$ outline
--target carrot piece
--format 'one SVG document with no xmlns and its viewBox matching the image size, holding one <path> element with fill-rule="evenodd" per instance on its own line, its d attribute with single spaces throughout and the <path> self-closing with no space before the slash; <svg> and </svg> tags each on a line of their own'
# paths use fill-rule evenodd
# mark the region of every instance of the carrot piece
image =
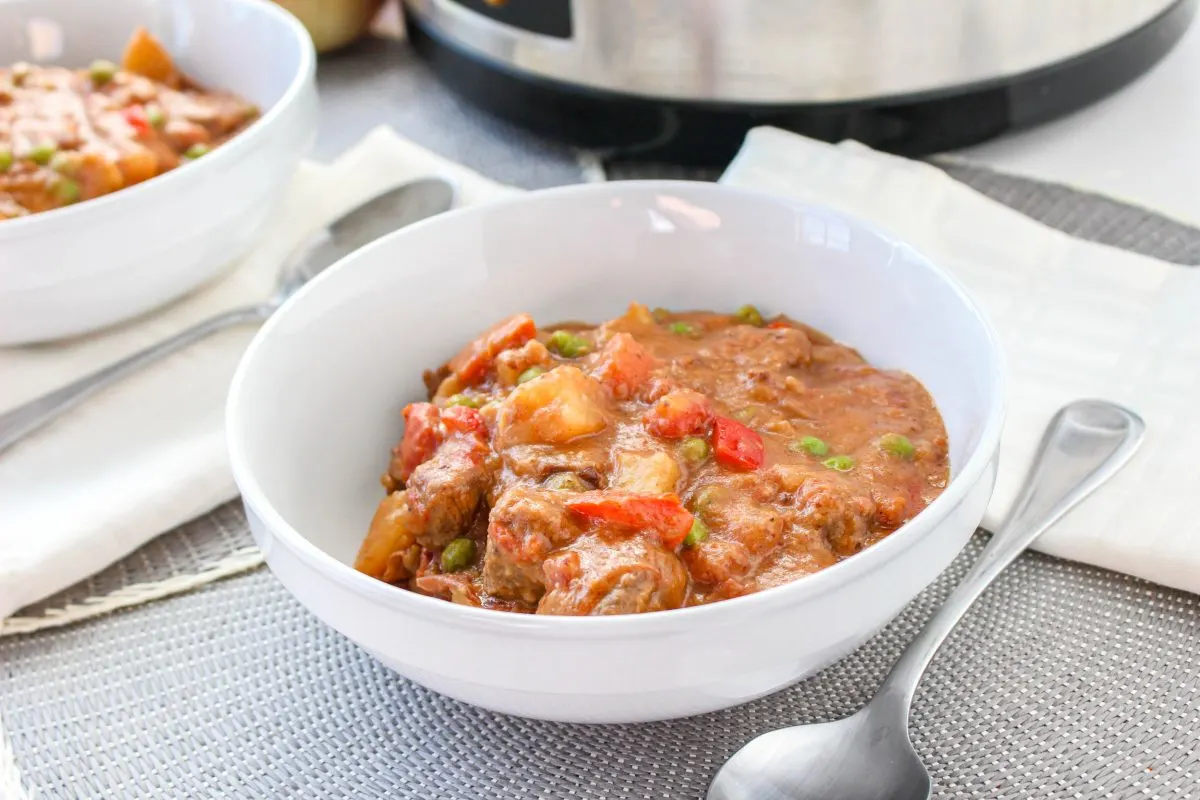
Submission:
<svg viewBox="0 0 1200 800">
<path fill-rule="evenodd" d="M 670 439 L 677 439 L 704 431 L 712 417 L 711 403 L 705 395 L 689 389 L 680 389 L 669 392 L 657 400 L 652 407 L 645 412 L 643 419 L 648 430 L 658 436 Z"/>
<path fill-rule="evenodd" d="M 122 66 L 125 70 L 156 81 L 176 85 L 179 79 L 174 62 L 160 42 L 156 39 L 143 27 L 138 27 L 134 32 L 126 47 L 122 59 Z"/>
<path fill-rule="evenodd" d="M 527 314 L 518 314 L 499 322 L 463 348 L 447 365 L 462 386 L 470 386 L 482 379 L 495 358 L 500 352 L 521 346 L 536 336 L 536 326 L 532 318 Z"/>
<path fill-rule="evenodd" d="M 713 454 L 718 463 L 729 468 L 741 470 L 751 470 L 761 466 L 764 460 L 764 446 L 762 438 L 757 432 L 730 418 L 717 416 L 713 421 L 712 440 Z"/>
<path fill-rule="evenodd" d="M 647 495 L 608 490 L 578 493 L 565 503 L 568 510 L 593 523 L 647 532 L 656 535 L 664 546 L 669 549 L 677 548 L 691 529 L 694 516 L 684 507 L 678 495 Z"/>
</svg>

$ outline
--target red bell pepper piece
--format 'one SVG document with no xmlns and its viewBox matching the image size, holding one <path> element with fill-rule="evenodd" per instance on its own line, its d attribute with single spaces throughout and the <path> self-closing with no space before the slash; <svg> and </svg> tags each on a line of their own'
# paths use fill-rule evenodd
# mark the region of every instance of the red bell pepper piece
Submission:
<svg viewBox="0 0 1200 800">
<path fill-rule="evenodd" d="M 693 516 L 683 505 L 679 497 L 673 494 L 661 495 L 648 495 L 609 490 L 600 490 L 576 494 L 564 504 L 570 511 L 593 523 L 648 532 L 657 536 L 664 547 L 671 549 L 678 547 L 691 529 Z"/>
<path fill-rule="evenodd" d="M 757 432 L 730 418 L 717 416 L 713 419 L 712 442 L 713 454 L 718 463 L 729 468 L 741 470 L 752 470 L 761 466 L 764 460 L 764 446 L 762 438 Z"/>
<path fill-rule="evenodd" d="M 147 135 L 152 129 L 152 125 L 143 106 L 139 105 L 133 105 L 124 109 L 122 113 L 124 118 L 135 131 L 139 137 Z"/>
</svg>

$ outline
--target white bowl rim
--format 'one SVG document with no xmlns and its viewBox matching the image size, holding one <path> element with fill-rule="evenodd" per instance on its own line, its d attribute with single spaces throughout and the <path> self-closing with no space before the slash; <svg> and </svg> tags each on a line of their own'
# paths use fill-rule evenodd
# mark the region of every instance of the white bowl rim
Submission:
<svg viewBox="0 0 1200 800">
<path fill-rule="evenodd" d="M 269 0 L 227 0 L 244 5 L 258 7 L 290 31 L 301 48 L 301 63 L 286 89 L 277 101 L 246 128 L 203 157 L 129 187 L 78 203 L 7 220 L 0 227 L 0 239 L 10 236 L 14 238 L 23 234 L 37 235 L 36 226 L 61 221 L 69 223 L 72 217 L 94 210 L 107 208 L 121 202 L 133 202 L 144 196 L 167 191 L 165 187 L 178 180 L 179 173 L 183 172 L 184 177 L 194 174 L 197 169 L 204 169 L 206 164 L 222 164 L 240 156 L 250 146 L 247 142 L 249 138 L 256 138 L 263 128 L 273 123 L 315 77 L 316 55 L 311 38 L 301 22 L 279 5 Z M 37 0 L 22 0 L 35 8 Z"/>
<path fill-rule="evenodd" d="M 419 615 L 435 623 L 481 630 L 496 634 L 510 633 L 545 638 L 625 639 L 665 635 L 691 625 L 734 623 L 738 617 L 797 603 L 886 566 L 894 551 L 907 547 L 909 540 L 926 535 L 961 502 L 983 475 L 998 449 L 1007 403 L 1007 374 L 1000 340 L 988 317 L 954 276 L 916 250 L 876 226 L 831 207 L 798 201 L 767 192 L 704 182 L 680 180 L 634 180 L 564 186 L 533 191 L 482 204 L 455 209 L 418 222 L 384 236 L 329 267 L 297 292 L 296 298 L 317 290 L 331 275 L 374 250 L 428 226 L 449 225 L 459 218 L 488 213 L 490 209 L 582 194 L 626 191 L 676 190 L 704 194 L 737 195 L 837 217 L 884 240 L 896 250 L 907 250 L 928 270 L 944 281 L 981 324 L 989 345 L 996 391 L 979 441 L 959 473 L 932 503 L 893 533 L 851 557 L 789 583 L 747 595 L 696 606 L 645 613 L 601 616 L 567 616 L 514 613 L 466 606 L 402 589 L 365 575 L 321 550 L 285 521 L 268 500 L 249 469 L 235 425 L 248 371 L 263 343 L 282 322 L 292 303 L 285 304 L 258 330 L 236 368 L 226 405 L 226 438 L 233 474 L 244 503 L 262 520 L 276 538 L 307 565 L 347 589 L 384 604 L 401 613 Z"/>
</svg>

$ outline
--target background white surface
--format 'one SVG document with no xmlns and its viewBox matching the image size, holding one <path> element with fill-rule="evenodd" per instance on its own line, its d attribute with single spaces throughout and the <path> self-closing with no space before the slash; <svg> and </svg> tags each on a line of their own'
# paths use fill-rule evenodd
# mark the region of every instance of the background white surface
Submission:
<svg viewBox="0 0 1200 800">
<path fill-rule="evenodd" d="M 952 154 L 1003 171 L 1092 191 L 1163 213 L 1185 223 L 1200 226 L 1200 20 L 1196 21 L 1176 47 L 1156 67 L 1120 92 L 1070 116 L 1030 130 L 1005 136 Z"/>
</svg>

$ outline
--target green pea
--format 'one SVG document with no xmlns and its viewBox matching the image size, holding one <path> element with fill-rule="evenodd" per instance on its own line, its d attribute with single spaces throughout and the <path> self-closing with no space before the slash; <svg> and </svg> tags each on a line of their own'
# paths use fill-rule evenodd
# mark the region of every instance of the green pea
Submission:
<svg viewBox="0 0 1200 800">
<path fill-rule="evenodd" d="M 527 382 L 543 374 L 546 370 L 540 366 L 533 366 L 523 371 L 517 378 L 516 383 L 519 385 Z"/>
<path fill-rule="evenodd" d="M 11 167 L 13 163 L 13 155 L 11 150 L 0 148 L 0 173 L 7 172 Z"/>
<path fill-rule="evenodd" d="M 79 201 L 81 192 L 79 184 L 70 178 L 62 177 L 56 183 L 54 187 L 54 193 L 57 200 L 63 204 L 72 204 Z"/>
<path fill-rule="evenodd" d="M 754 305 L 742 305 L 735 313 L 734 316 L 740 323 L 760 327 L 764 324 L 764 320 L 758 309 Z"/>
<path fill-rule="evenodd" d="M 441 567 L 444 572 L 455 572 L 463 569 L 471 565 L 475 558 L 476 550 L 475 542 L 468 538 L 456 538 L 447 544 L 441 555 Z"/>
<path fill-rule="evenodd" d="M 813 436 L 805 436 L 798 440 L 794 440 L 788 444 L 788 449 L 792 452 L 798 453 L 805 452 L 815 456 L 825 456 L 828 452 L 828 445 L 822 440 Z"/>
<path fill-rule="evenodd" d="M 587 491 L 589 488 L 581 478 L 573 472 L 563 472 L 555 473 L 546 478 L 542 485 L 546 488 L 554 491 L 569 492 L 580 492 Z"/>
<path fill-rule="evenodd" d="M 156 105 L 151 105 L 146 107 L 145 111 L 147 120 L 154 128 L 161 128 L 165 123 L 165 113 L 162 108 Z"/>
<path fill-rule="evenodd" d="M 563 330 L 559 330 L 550 335 L 548 342 L 549 349 L 567 358 L 574 358 L 587 354 L 590 349 L 589 343 L 582 337 Z"/>
<path fill-rule="evenodd" d="M 683 542 L 684 547 L 693 547 L 706 540 L 709 535 L 709 529 L 701 519 L 694 517 L 691 527 Z"/>
<path fill-rule="evenodd" d="M 51 160 L 57 151 L 57 146 L 52 143 L 46 143 L 35 146 L 29 153 L 28 156 L 31 160 L 40 165 L 47 165 Z"/>
<path fill-rule="evenodd" d="M 895 456 L 898 456 L 906 461 L 911 461 L 913 456 L 917 452 L 917 448 L 913 447 L 913 443 L 909 441 L 907 436 L 902 436 L 897 433 L 887 433 L 879 437 L 879 447 L 886 453 L 890 453 Z"/>
<path fill-rule="evenodd" d="M 680 451 L 685 460 L 693 464 L 697 464 L 705 460 L 709 454 L 709 445 L 703 438 L 697 437 L 686 437 L 680 445 Z"/>
<path fill-rule="evenodd" d="M 118 66 L 109 60 L 99 59 L 92 62 L 89 68 L 89 74 L 93 83 L 99 86 L 109 82 L 114 77 L 118 70 Z"/>
<path fill-rule="evenodd" d="M 209 153 L 210 149 L 207 145 L 201 144 L 193 144 L 185 151 L 184 156 L 189 159 L 197 159 Z"/>
<path fill-rule="evenodd" d="M 695 336 L 698 332 L 695 326 L 689 323 L 681 321 L 677 321 L 668 325 L 668 330 L 675 334 L 685 336 Z"/>
<path fill-rule="evenodd" d="M 846 472 L 852 469 L 855 465 L 854 459 L 851 456 L 839 455 L 826 459 L 821 463 L 825 466 L 840 472 Z"/>
<path fill-rule="evenodd" d="M 470 408 L 479 408 L 481 404 L 478 398 L 470 395 L 462 394 L 456 394 L 449 397 L 446 402 L 447 407 L 454 406 L 464 406 Z"/>
</svg>

